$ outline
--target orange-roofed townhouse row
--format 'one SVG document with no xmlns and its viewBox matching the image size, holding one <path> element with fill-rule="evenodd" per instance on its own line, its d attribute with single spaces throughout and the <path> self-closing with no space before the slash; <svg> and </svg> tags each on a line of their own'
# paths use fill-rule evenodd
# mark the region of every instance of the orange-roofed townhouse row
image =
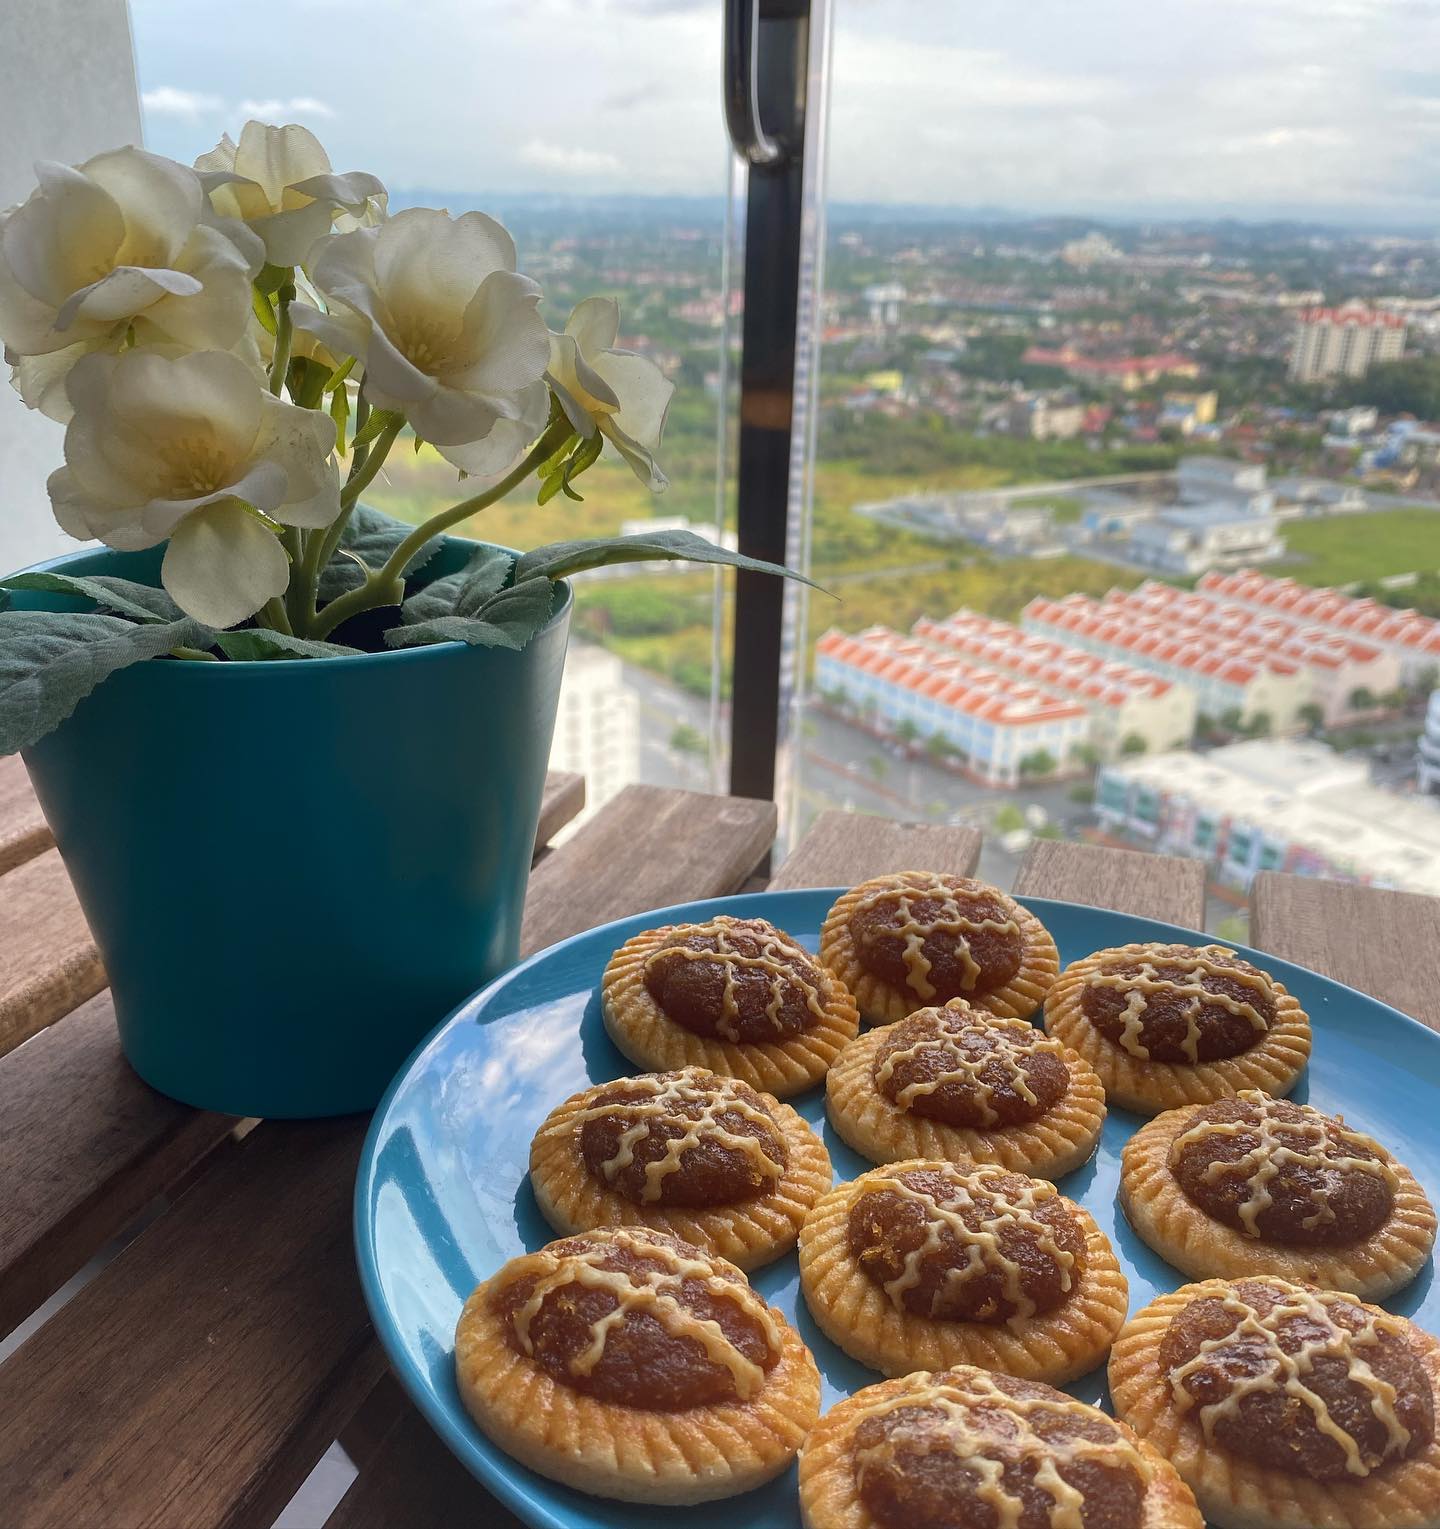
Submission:
<svg viewBox="0 0 1440 1529">
<path fill-rule="evenodd" d="M 915 636 L 1044 687 L 1085 707 L 1091 721 L 1090 743 L 1104 761 L 1119 757 L 1139 738 L 1149 754 L 1188 745 L 1193 737 L 1197 710 L 1194 691 L 1131 664 L 1085 651 L 1077 646 L 1042 636 L 963 608 L 941 622 L 922 617 L 912 629 Z"/>
<path fill-rule="evenodd" d="M 1083 705 L 1042 688 L 882 627 L 851 636 L 829 630 L 815 644 L 816 688 L 876 730 L 897 738 L 942 739 L 960 755 L 969 772 L 987 785 L 1010 786 L 1021 780 L 1021 762 L 1042 752 L 1063 767 L 1090 738 L 1090 715 Z"/>
</svg>

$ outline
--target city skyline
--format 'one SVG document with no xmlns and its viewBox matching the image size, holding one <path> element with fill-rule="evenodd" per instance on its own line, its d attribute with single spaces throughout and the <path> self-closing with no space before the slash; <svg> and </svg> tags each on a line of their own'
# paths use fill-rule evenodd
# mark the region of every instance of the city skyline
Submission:
<svg viewBox="0 0 1440 1529">
<path fill-rule="evenodd" d="M 1440 74 L 1412 66 L 1440 41 L 1440 10 L 1411 0 L 1220 1 L 1207 5 L 1116 0 L 1099 11 L 1040 0 L 1023 13 L 990 0 L 963 7 L 925 0 L 900 8 L 846 0 L 837 4 L 828 185 L 836 202 L 1002 208 L 1097 217 L 1236 216 L 1411 227 L 1440 223 L 1440 176 L 1432 149 L 1440 129 Z M 134 0 L 132 11 L 148 142 L 160 151 L 191 159 L 250 115 L 305 122 L 322 135 L 339 169 L 368 168 L 396 186 L 442 186 L 461 196 L 527 191 L 720 194 L 727 166 L 719 109 L 719 0 L 410 0 L 302 0 L 203 13 L 179 0 Z"/>
</svg>

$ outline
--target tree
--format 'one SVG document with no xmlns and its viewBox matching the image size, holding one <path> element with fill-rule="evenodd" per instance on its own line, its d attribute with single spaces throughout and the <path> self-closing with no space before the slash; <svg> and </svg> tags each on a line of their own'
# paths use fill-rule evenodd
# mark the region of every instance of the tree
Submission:
<svg viewBox="0 0 1440 1529">
<path fill-rule="evenodd" d="M 1132 732 L 1126 735 L 1121 743 L 1120 750 L 1123 756 L 1139 756 L 1147 752 L 1148 746 L 1147 740 L 1140 734 Z"/>
<path fill-rule="evenodd" d="M 872 755 L 867 758 L 866 764 L 870 773 L 878 783 L 883 781 L 888 773 L 890 763 L 881 755 Z"/>
<path fill-rule="evenodd" d="M 920 729 L 914 721 L 908 718 L 902 720 L 895 729 L 895 735 L 899 741 L 908 747 L 914 744 L 920 736 Z"/>
<path fill-rule="evenodd" d="M 1389 709 L 1401 710 L 1410 702 L 1410 693 L 1401 687 L 1385 691 L 1380 698 L 1382 705 Z"/>
<path fill-rule="evenodd" d="M 1054 773 L 1057 767 L 1057 761 L 1051 753 L 1042 748 L 1023 756 L 1018 762 L 1018 770 L 1021 777 L 1048 776 Z"/>
<path fill-rule="evenodd" d="M 1084 805 L 1092 804 L 1095 798 L 1095 790 L 1093 786 L 1084 782 L 1079 782 L 1072 786 L 1067 793 L 1069 800 Z"/>
<path fill-rule="evenodd" d="M 1024 812 L 1016 803 L 1006 801 L 996 811 L 993 819 L 995 831 L 1003 834 L 1025 829 L 1027 825 Z"/>
<path fill-rule="evenodd" d="M 1070 752 L 1075 762 L 1087 768 L 1092 769 L 1097 768 L 1101 761 L 1101 752 L 1095 744 L 1083 742 L 1073 746 Z"/>
<path fill-rule="evenodd" d="M 1247 723 L 1245 730 L 1251 737 L 1267 737 L 1273 732 L 1273 716 L 1267 711 L 1261 710 L 1252 714 Z"/>
<path fill-rule="evenodd" d="M 1357 711 L 1370 711 L 1376 706 L 1376 698 L 1374 694 L 1368 687 L 1361 686 L 1353 689 L 1348 698 L 1351 709 Z"/>
<path fill-rule="evenodd" d="M 1429 665 L 1419 671 L 1415 676 L 1414 686 L 1417 691 L 1423 693 L 1428 693 L 1440 687 L 1440 667 Z"/>
<path fill-rule="evenodd" d="M 1059 825 L 1052 822 L 1042 825 L 1033 831 L 1033 835 L 1036 839 L 1057 840 L 1063 838 L 1063 831 Z"/>
<path fill-rule="evenodd" d="M 1231 707 L 1222 712 L 1218 719 L 1221 727 L 1230 732 L 1238 732 L 1241 728 L 1243 720 L 1243 715 L 1239 707 Z"/>
<path fill-rule="evenodd" d="M 705 740 L 696 728 L 686 723 L 681 723 L 674 728 L 669 737 L 669 746 L 676 753 L 695 756 L 703 755 L 706 751 Z"/>
<path fill-rule="evenodd" d="M 1324 725 L 1324 711 L 1322 706 L 1315 702 L 1307 702 L 1298 708 L 1297 715 L 1311 733 L 1318 731 Z"/>
</svg>

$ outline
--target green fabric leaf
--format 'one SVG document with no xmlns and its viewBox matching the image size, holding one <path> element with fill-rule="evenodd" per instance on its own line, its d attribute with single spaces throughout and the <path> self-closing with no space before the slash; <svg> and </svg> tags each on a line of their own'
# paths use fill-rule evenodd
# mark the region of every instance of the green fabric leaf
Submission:
<svg viewBox="0 0 1440 1529">
<path fill-rule="evenodd" d="M 668 530 L 631 536 L 561 542 L 527 552 L 518 562 L 515 572 L 515 585 L 539 577 L 558 579 L 601 566 L 655 560 L 681 560 L 724 565 L 791 578 L 815 588 L 822 588 L 813 581 L 783 566 L 747 557 L 714 544 L 690 531 Z"/>
<path fill-rule="evenodd" d="M 165 654 L 174 647 L 208 648 L 215 636 L 205 625 L 190 619 L 143 625 L 106 614 L 34 611 L 0 612 L 0 755 L 11 754 L 30 746 L 64 721 L 83 698 L 112 673 L 126 666 Z"/>
<path fill-rule="evenodd" d="M 0 580 L 0 589 L 50 593 L 88 600 L 105 609 L 144 623 L 181 620 L 184 612 L 163 589 L 129 580 L 106 575 L 84 576 L 37 570 L 18 574 Z"/>
<path fill-rule="evenodd" d="M 345 552 L 357 557 L 370 569 L 379 569 L 407 536 L 414 530 L 414 526 L 358 503 L 352 511 L 341 538 L 336 554 L 321 572 L 318 584 L 318 595 L 322 605 L 361 585 L 365 576 Z M 442 545 L 438 538 L 433 538 L 412 557 L 403 573 L 407 577 L 423 567 Z"/>
<path fill-rule="evenodd" d="M 386 632 L 386 643 L 394 649 L 447 641 L 461 641 L 473 645 L 521 650 L 550 617 L 553 603 L 553 585 L 547 580 L 536 579 L 502 590 L 486 599 L 472 616 L 443 615 Z"/>
<path fill-rule="evenodd" d="M 401 620 L 408 625 L 448 615 L 474 616 L 486 599 L 500 590 L 507 583 L 514 560 L 508 553 L 481 551 L 460 572 L 437 579 L 405 600 L 401 608 Z"/>
<path fill-rule="evenodd" d="M 372 409 L 363 427 L 358 430 L 352 443 L 352 449 L 369 444 L 378 437 L 383 430 L 397 422 L 403 422 L 403 415 L 396 411 Z"/>
<path fill-rule="evenodd" d="M 216 635 L 215 642 L 230 659 L 238 661 L 301 659 L 322 659 L 358 655 L 364 650 L 342 644 L 315 640 L 301 639 L 269 629 L 254 628 L 225 631 Z"/>
</svg>

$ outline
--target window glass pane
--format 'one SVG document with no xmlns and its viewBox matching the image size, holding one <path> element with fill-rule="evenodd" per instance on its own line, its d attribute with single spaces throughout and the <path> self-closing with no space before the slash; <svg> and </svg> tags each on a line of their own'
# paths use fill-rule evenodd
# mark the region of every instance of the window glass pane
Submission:
<svg viewBox="0 0 1440 1529">
<path fill-rule="evenodd" d="M 680 525 L 710 536 L 727 503 L 728 436 L 723 424 L 733 370 L 725 353 L 739 301 L 731 279 L 734 192 L 744 193 L 719 119 L 721 10 L 718 5 L 603 6 L 584 0 L 541 0 L 521 6 L 454 0 L 362 0 L 343 6 L 312 0 L 258 0 L 241 7 L 193 0 L 132 0 L 146 145 L 188 163 L 251 117 L 306 125 L 326 146 L 336 169 L 372 171 L 389 187 L 391 212 L 417 205 L 489 213 L 516 238 L 519 269 L 542 283 L 544 317 L 559 330 L 579 298 L 613 296 L 622 306 L 618 345 L 650 356 L 676 385 L 661 456 L 670 488 L 657 497 L 609 450 L 576 486 L 584 502 L 560 496 L 537 507 L 532 483 L 458 530 L 523 550 L 549 541 Z M 729 647 L 717 577 L 709 571 L 675 574 L 651 564 L 582 575 L 552 765 L 586 774 L 588 811 L 633 779 L 708 789 L 722 778 L 719 656 Z M 433 447 L 404 442 L 365 497 L 379 509 L 416 522 L 472 492 Z"/>
<path fill-rule="evenodd" d="M 809 598 L 794 789 L 785 804 L 792 833 L 830 805 L 989 829 L 981 873 L 1007 885 L 1036 831 L 1093 837 L 1200 857 L 1230 886 L 1260 864 L 1440 893 L 1440 766 L 1417 777 L 1417 740 L 1440 661 L 1440 565 L 1434 528 L 1440 501 L 1440 261 L 1429 127 L 1440 97 L 1414 58 L 1440 40 L 1440 16 L 1393 0 L 1365 6 L 1226 0 L 1214 5 L 926 3 L 889 8 L 835 0 L 820 334 L 811 384 L 815 439 L 803 472 L 812 572 L 842 599 Z M 1252 835 L 1223 828 L 1235 816 L 1266 824 L 1266 848 L 1252 858 Z M 1235 928 L 1233 891 L 1211 901 L 1210 927 Z"/>
</svg>

